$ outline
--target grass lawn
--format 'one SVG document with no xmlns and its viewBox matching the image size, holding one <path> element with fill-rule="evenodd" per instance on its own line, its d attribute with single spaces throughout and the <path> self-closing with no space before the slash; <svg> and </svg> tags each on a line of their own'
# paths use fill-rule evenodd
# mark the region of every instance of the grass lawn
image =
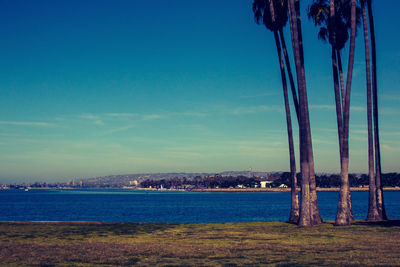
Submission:
<svg viewBox="0 0 400 267">
<path fill-rule="evenodd" d="M 400 266 L 400 220 L 381 223 L 373 223 L 358 222 L 349 227 L 335 227 L 329 222 L 310 228 L 302 228 L 283 222 L 220 223 L 200 224 L 134 223 L 61 223 L 54 222 L 30 223 L 0 222 L 0 266 L 88 266 L 96 265 L 105 266 L 135 265 L 146 266 L 228 266 L 270 265 L 274 266 L 295 265 L 301 266 L 318 265 Z"/>
</svg>

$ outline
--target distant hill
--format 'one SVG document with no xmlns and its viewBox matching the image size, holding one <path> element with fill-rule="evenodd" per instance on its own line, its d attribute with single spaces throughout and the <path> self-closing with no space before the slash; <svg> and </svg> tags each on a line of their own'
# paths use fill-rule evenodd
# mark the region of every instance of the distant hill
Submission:
<svg viewBox="0 0 400 267">
<path fill-rule="evenodd" d="M 135 180 L 139 182 L 149 179 L 156 180 L 167 179 L 171 179 L 176 177 L 181 178 L 185 177 L 189 179 L 198 176 L 202 177 L 215 175 L 217 174 L 223 176 L 253 176 L 267 178 L 273 180 L 280 177 L 281 172 L 260 172 L 238 171 L 226 171 L 218 173 L 187 173 L 183 172 L 179 173 L 144 173 L 134 174 L 112 175 L 83 179 L 82 182 L 85 186 L 104 187 L 114 187 L 129 186 L 131 182 Z"/>
</svg>

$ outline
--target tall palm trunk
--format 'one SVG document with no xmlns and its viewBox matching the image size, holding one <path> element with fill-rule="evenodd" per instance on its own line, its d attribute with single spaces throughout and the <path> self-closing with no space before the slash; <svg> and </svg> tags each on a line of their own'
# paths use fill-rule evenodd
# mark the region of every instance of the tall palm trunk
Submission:
<svg viewBox="0 0 400 267">
<path fill-rule="evenodd" d="M 372 112 L 371 89 L 371 84 L 370 61 L 369 38 L 367 20 L 365 6 L 365 1 L 361 1 L 364 38 L 365 49 L 366 71 L 366 77 L 367 99 L 367 113 L 368 135 L 368 159 L 369 181 L 369 199 L 367 221 L 377 221 L 381 219 L 379 215 L 377 207 L 376 188 L 376 184 L 374 173 L 373 139 L 372 124 Z"/>
<path fill-rule="evenodd" d="M 343 106 L 345 99 L 344 100 L 345 94 L 343 72 L 341 56 L 341 54 L 339 50 L 336 51 L 337 57 L 337 61 L 339 69 L 340 86 L 341 90 L 341 97 L 342 95 L 341 101 L 342 105 L 342 109 L 343 111 Z"/>
<path fill-rule="evenodd" d="M 311 133 L 310 122 L 309 118 L 308 101 L 307 96 L 305 75 L 304 62 L 304 53 L 302 36 L 302 32 L 300 10 L 300 0 L 295 0 L 295 10 L 299 43 L 300 60 L 302 65 L 301 70 L 301 76 L 303 80 L 304 92 L 304 102 L 305 114 L 306 134 L 308 155 L 308 159 L 310 176 L 309 180 L 310 184 L 310 188 L 311 216 L 313 225 L 321 223 L 322 219 L 320 215 L 317 198 L 316 186 L 316 182 L 314 162 Z"/>
<path fill-rule="evenodd" d="M 294 103 L 296 114 L 298 124 L 300 119 L 299 111 L 299 107 L 297 95 L 292 72 L 291 67 L 290 61 L 288 56 L 286 44 L 282 29 L 279 29 L 279 35 L 281 42 L 283 52 L 286 66 L 286 68 L 288 75 L 291 88 L 293 103 Z"/>
<path fill-rule="evenodd" d="M 337 60 L 341 61 L 339 55 L 338 51 L 336 49 L 336 39 L 335 18 L 336 12 L 334 0 L 330 0 L 330 16 L 329 27 L 332 50 L 331 54 L 334 86 L 335 104 L 336 108 L 337 124 L 338 131 L 339 147 L 341 174 L 343 171 L 343 121 L 343 108 L 344 100 L 340 96 L 340 95 L 344 96 L 344 85 L 341 86 L 342 91 L 340 92 L 339 86 L 338 73 L 338 67 Z M 348 202 L 342 204 L 344 209 L 348 209 Z"/>
<path fill-rule="evenodd" d="M 337 50 L 337 58 L 339 70 L 340 83 L 341 93 L 342 111 L 344 110 L 345 100 L 345 89 L 344 82 L 342 65 L 341 54 L 339 50 Z M 347 198 L 350 214 L 350 220 L 354 222 L 354 218 L 352 210 L 352 207 L 351 194 L 349 189 Z"/>
<path fill-rule="evenodd" d="M 377 76 L 376 71 L 376 47 L 375 38 L 374 23 L 372 9 L 371 0 L 367 0 L 368 12 L 369 24 L 371 36 L 371 40 L 372 70 L 372 79 L 373 101 L 373 116 L 374 124 L 375 158 L 375 167 L 377 196 L 377 200 L 378 212 L 382 219 L 387 220 L 388 218 L 384 204 L 382 182 L 381 184 L 382 175 L 381 168 L 380 145 L 379 133 L 378 116 Z"/>
<path fill-rule="evenodd" d="M 339 53 L 335 53 L 334 48 L 332 48 L 332 63 L 334 79 L 335 104 L 336 108 L 337 122 L 338 128 L 339 148 L 340 162 L 341 172 L 342 174 L 343 164 L 342 166 L 343 152 L 343 130 L 344 130 L 343 126 L 342 107 L 340 101 L 340 94 L 339 89 L 337 67 L 336 56 L 335 54 L 339 55 Z M 347 195 L 347 205 L 350 215 L 349 214 L 350 220 L 349 218 L 350 222 L 354 222 L 354 217 L 352 211 L 352 206 L 350 190 L 348 190 Z M 338 62 L 340 58 L 341 57 L 338 57 Z M 340 66 L 339 69 L 340 71 Z"/>
<path fill-rule="evenodd" d="M 334 87 L 335 103 L 336 109 L 337 123 L 338 131 L 339 151 L 340 159 L 342 158 L 343 136 L 343 125 L 342 108 L 340 96 L 339 82 L 338 79 L 338 70 L 336 54 L 336 50 L 334 46 L 332 46 L 331 58 L 332 60 L 332 66 L 334 83 Z"/>
<path fill-rule="evenodd" d="M 349 132 L 349 118 L 350 94 L 352 78 L 352 74 L 354 62 L 355 47 L 356 27 L 356 0 L 351 0 L 351 29 L 350 44 L 349 59 L 346 83 L 345 97 L 345 101 L 343 107 L 343 136 L 341 164 L 341 184 L 339 194 L 339 200 L 337 213 L 336 217 L 335 224 L 340 226 L 345 225 L 350 225 L 352 218 L 352 214 L 349 203 L 350 199 L 350 190 L 348 173 L 349 155 L 349 146 L 348 142 Z M 331 0 L 331 4 L 333 1 Z"/>
<path fill-rule="evenodd" d="M 291 123 L 290 124 L 290 136 L 291 136 L 289 140 L 290 158 L 291 182 L 292 187 L 291 188 L 291 211 L 290 213 L 289 222 L 293 223 L 297 223 L 299 219 L 299 198 L 297 188 L 297 180 L 295 159 L 294 152 L 293 137 Z M 297 95 L 290 63 L 288 55 L 287 50 L 286 44 L 282 29 L 279 29 L 279 35 L 285 60 L 287 73 L 289 78 L 291 89 L 293 102 L 295 107 L 296 116 L 298 124 L 300 120 L 299 108 L 298 99 Z M 285 109 L 288 109 L 290 111 L 289 104 L 286 108 L 286 99 L 285 102 Z M 288 117 L 290 118 L 290 112 Z"/>
<path fill-rule="evenodd" d="M 343 117 L 342 112 L 343 106 L 341 105 L 345 102 L 341 98 L 344 94 L 344 84 L 341 84 L 342 91 L 341 93 L 339 88 L 338 73 L 338 68 L 340 72 L 342 69 L 341 66 L 341 60 L 339 51 L 336 48 L 336 37 L 335 20 L 336 12 L 334 0 L 330 0 L 330 10 L 329 17 L 330 15 L 329 25 L 331 48 L 331 54 L 334 88 L 335 101 L 337 121 L 339 148 L 340 159 L 342 158 L 343 136 Z M 339 62 L 339 69 L 338 66 L 338 60 Z M 344 74 L 341 72 L 341 76 Z"/>
<path fill-rule="evenodd" d="M 336 48 L 336 41 L 335 18 L 335 5 L 334 0 L 330 0 L 330 13 L 329 28 L 330 34 L 331 50 L 332 70 L 334 85 L 335 105 L 336 109 L 337 123 L 338 134 L 339 148 L 340 161 L 342 159 L 343 143 L 343 127 L 342 106 L 341 93 L 339 88 L 338 69 L 338 61 L 340 62 L 339 52 Z M 342 88 L 345 86 L 343 85 L 340 87 Z M 342 90 L 342 95 L 344 94 Z M 341 69 L 339 66 L 339 70 Z"/>
<path fill-rule="evenodd" d="M 279 38 L 277 31 L 274 31 L 274 35 L 278 56 L 280 67 L 282 83 L 284 99 L 287 127 L 288 138 L 289 150 L 290 161 L 291 183 L 292 183 L 291 190 L 291 209 L 289 218 L 289 222 L 293 223 L 297 223 L 299 218 L 299 202 L 297 190 L 297 186 L 296 169 L 294 149 L 292 128 L 291 117 L 289 103 L 287 88 L 287 84 L 284 66 L 284 61 L 283 61 L 281 48 Z"/>
<path fill-rule="evenodd" d="M 291 189 L 291 210 L 290 214 L 289 221 L 293 223 L 297 223 L 299 215 L 299 207 L 297 190 L 296 167 L 293 140 L 292 128 L 290 110 L 287 89 L 287 84 L 283 60 L 282 55 L 281 46 L 278 34 L 278 31 L 275 27 L 274 31 L 274 37 L 277 50 L 280 68 L 284 98 L 286 116 L 288 137 L 289 150 L 290 162 L 291 180 L 292 184 Z M 274 25 L 276 21 L 274 6 L 273 0 L 270 0 L 269 5 L 272 22 Z"/>
<path fill-rule="evenodd" d="M 305 107 L 304 97 L 305 93 L 305 84 L 304 66 L 302 66 L 302 62 L 300 54 L 300 46 L 299 35 L 295 7 L 295 0 L 289 0 L 288 5 L 289 9 L 290 31 L 291 29 L 292 44 L 295 61 L 296 73 L 299 97 L 299 101 L 300 121 L 299 125 L 300 147 L 300 165 L 302 178 L 301 189 L 301 202 L 300 215 L 298 225 L 304 227 L 308 227 L 313 225 L 311 214 L 310 177 L 310 166 L 308 160 L 309 159 L 308 154 L 307 127 L 306 121 L 305 119 L 307 110 Z"/>
<path fill-rule="evenodd" d="M 343 119 L 343 114 L 346 101 L 345 96 L 346 96 L 345 89 L 342 64 L 341 54 L 340 50 L 336 50 L 338 67 L 339 71 L 340 84 L 341 106 L 342 121 Z M 348 192 L 347 199 L 350 215 L 350 221 L 354 221 L 354 218 L 352 210 L 352 205 L 350 189 Z M 340 148 L 340 153 L 342 153 L 342 148 Z M 343 124 L 342 126 L 342 132 L 343 130 Z M 340 154 L 340 157 L 342 157 L 342 154 Z"/>
</svg>

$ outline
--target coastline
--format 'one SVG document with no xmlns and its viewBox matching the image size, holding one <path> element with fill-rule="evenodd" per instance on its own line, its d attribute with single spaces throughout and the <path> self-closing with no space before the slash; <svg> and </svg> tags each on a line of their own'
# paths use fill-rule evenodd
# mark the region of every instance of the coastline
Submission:
<svg viewBox="0 0 400 267">
<path fill-rule="evenodd" d="M 200 192 L 230 192 L 234 193 L 245 192 L 290 192 L 292 188 L 214 188 L 192 189 L 165 189 L 150 188 L 128 187 L 127 186 L 120 188 L 121 187 L 111 188 L 74 188 L 70 187 L 54 188 L 26 188 L 25 191 L 32 190 L 65 190 L 88 189 L 101 189 L 105 190 L 112 189 L 110 190 L 117 189 L 122 189 L 144 191 L 159 191 L 163 192 L 163 191 Z M 338 187 L 326 188 L 316 187 L 317 192 L 337 192 L 341 189 Z M 356 192 L 365 191 L 369 191 L 369 187 L 351 187 L 349 191 Z M 400 187 L 384 187 L 382 191 L 400 191 Z M 11 190 L 8 188 L 0 188 L 0 190 Z M 10 189 L 12 190 L 22 190 L 24 189 Z M 297 188 L 298 192 L 300 192 L 300 188 Z"/>
<path fill-rule="evenodd" d="M 206 188 L 204 189 L 194 189 L 189 191 L 194 192 L 290 192 L 292 188 L 217 188 L 219 189 L 211 188 Z M 318 187 L 316 188 L 317 192 L 338 192 L 340 188 L 337 187 L 333 188 L 322 188 Z M 351 186 L 350 191 L 369 191 L 369 187 L 352 187 Z M 384 187 L 383 190 L 386 191 L 400 191 L 400 187 Z M 298 188 L 298 192 L 300 192 L 300 188 Z"/>
</svg>

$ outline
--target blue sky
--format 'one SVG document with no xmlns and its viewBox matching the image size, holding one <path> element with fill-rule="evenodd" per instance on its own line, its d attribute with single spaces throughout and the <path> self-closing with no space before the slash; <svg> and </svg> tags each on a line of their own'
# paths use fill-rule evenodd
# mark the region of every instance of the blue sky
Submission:
<svg viewBox="0 0 400 267">
<path fill-rule="evenodd" d="M 66 179 L 143 172 L 216 172 L 231 170 L 285 171 L 289 169 L 286 130 L 281 83 L 273 35 L 262 26 L 254 24 L 250 0 L 209 0 L 103 1 L 97 0 L 39 1 L 0 0 L 0 183 L 19 181 L 62 181 Z M 400 147 L 400 76 L 400 51 L 398 29 L 400 24 L 396 14 L 400 7 L 400 1 L 390 0 L 383 5 L 374 0 L 378 56 L 378 72 L 382 154 L 384 172 L 399 171 Z M 316 169 L 317 172 L 339 172 L 338 145 L 331 73 L 330 47 L 316 38 L 317 29 L 303 16 L 306 71 Z M 367 148 L 364 48 L 361 31 L 357 39 L 355 65 L 351 99 L 350 158 L 350 172 L 367 172 Z M 302 1 L 302 15 L 310 1 Z M 288 47 L 291 43 L 287 26 L 286 33 Z M 347 65 L 347 46 L 343 57 Z"/>
</svg>

